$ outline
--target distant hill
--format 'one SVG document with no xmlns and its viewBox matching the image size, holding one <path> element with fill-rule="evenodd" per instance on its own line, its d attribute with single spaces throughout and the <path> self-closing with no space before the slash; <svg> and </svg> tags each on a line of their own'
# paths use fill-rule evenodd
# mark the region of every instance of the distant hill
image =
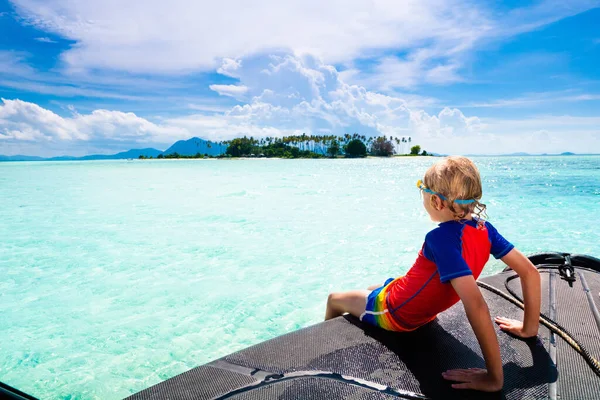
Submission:
<svg viewBox="0 0 600 400">
<path fill-rule="evenodd" d="M 69 161 L 78 160 L 79 158 L 80 157 L 68 156 L 59 156 L 55 157 L 45 159 L 42 160 L 46 161 Z"/>
<path fill-rule="evenodd" d="M 213 156 L 217 156 L 225 153 L 227 146 L 223 145 L 196 137 L 190 139 L 178 141 L 163 152 L 154 148 L 134 149 L 110 155 L 89 155 L 81 157 L 67 156 L 69 155 L 47 158 L 21 155 L 7 156 L 0 155 L 0 161 L 57 161 L 90 160 L 106 160 L 129 159 L 129 158 L 136 159 L 142 156 L 156 158 L 161 154 L 166 155 L 176 153 L 187 156 L 192 156 L 198 153 L 202 155 L 207 154 Z"/>
<path fill-rule="evenodd" d="M 197 153 L 215 156 L 225 153 L 227 146 L 195 137 L 190 139 L 178 141 L 162 153 L 165 155 L 176 153 L 180 155 L 192 156 L 197 154 Z"/>
<path fill-rule="evenodd" d="M 111 155 L 89 155 L 81 157 L 63 156 L 47 158 L 32 156 L 20 155 L 8 156 L 0 155 L 0 161 L 55 161 L 78 160 L 105 160 L 130 159 L 136 159 L 142 156 L 156 158 L 161 154 L 166 155 L 176 153 L 185 156 L 193 156 L 199 153 L 202 155 L 207 154 L 213 156 L 217 156 L 225 153 L 227 146 L 214 142 L 205 140 L 197 137 L 190 138 L 192 139 L 178 141 L 163 152 L 154 148 L 134 149 Z M 493 156 L 531 156 L 532 154 L 521 152 L 516 153 L 495 155 Z M 595 155 L 593 154 L 577 154 L 570 152 L 564 152 L 556 155 L 566 156 L 577 155 Z M 433 153 L 429 153 L 434 156 L 444 156 L 443 154 Z M 475 154 L 470 154 L 466 156 L 482 156 Z M 540 154 L 544 156 L 549 154 Z"/>
<path fill-rule="evenodd" d="M 132 158 L 137 159 L 142 155 L 148 157 L 152 157 L 156 158 L 159 154 L 163 154 L 161 151 L 153 148 L 146 148 L 144 149 L 133 149 L 123 152 L 118 153 L 113 155 L 91 155 L 77 158 L 77 160 L 100 160 L 123 159 L 127 159 Z"/>
<path fill-rule="evenodd" d="M 0 161 L 40 161 L 45 160 L 45 159 L 41 157 L 31 156 L 20 155 L 8 156 L 0 155 Z"/>
<path fill-rule="evenodd" d="M 85 160 L 111 160 L 135 158 L 136 160 L 141 154 L 147 157 L 151 156 L 155 158 L 162 153 L 159 149 L 147 148 L 145 149 L 133 149 L 115 154 L 111 155 L 90 155 L 81 157 L 65 156 L 46 158 L 31 156 L 16 155 L 14 156 L 4 156 L 0 155 L 0 161 L 62 161 Z"/>
</svg>

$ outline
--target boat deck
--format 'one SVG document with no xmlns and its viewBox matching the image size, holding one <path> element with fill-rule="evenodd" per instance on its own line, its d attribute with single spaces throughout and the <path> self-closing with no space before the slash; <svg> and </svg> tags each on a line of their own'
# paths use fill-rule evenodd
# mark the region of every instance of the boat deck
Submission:
<svg viewBox="0 0 600 400">
<path fill-rule="evenodd" d="M 547 328 L 541 326 L 538 337 L 528 340 L 514 338 L 496 328 L 504 364 L 505 384 L 502 392 L 490 394 L 452 389 L 440 374 L 448 369 L 477 367 L 484 368 L 484 363 L 478 343 L 467 321 L 463 305 L 459 302 L 431 323 L 411 333 L 394 333 L 366 325 L 351 316 L 341 317 L 296 331 L 250 347 L 189 371 L 131 396 L 128 400 L 173 399 L 225 399 L 240 400 L 263 399 L 371 399 L 423 398 L 444 399 L 527 399 L 600 400 L 600 379 L 577 351 L 559 337 L 554 337 Z M 567 329 L 596 359 L 600 359 L 600 329 L 594 316 L 593 306 L 600 309 L 600 273 L 587 269 L 576 268 L 576 281 L 571 285 L 560 277 L 557 269 L 545 269 L 542 265 L 542 311 Z M 523 311 L 502 297 L 482 288 L 491 315 L 522 319 Z M 505 281 L 514 272 L 505 272 L 480 279 L 506 293 Z M 518 278 L 508 282 L 509 287 L 520 296 L 520 282 Z"/>
</svg>

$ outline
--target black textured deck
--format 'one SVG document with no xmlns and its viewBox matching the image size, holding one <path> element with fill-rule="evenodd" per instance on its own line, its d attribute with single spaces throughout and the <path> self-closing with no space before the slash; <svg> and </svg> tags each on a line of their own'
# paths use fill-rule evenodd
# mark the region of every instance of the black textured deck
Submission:
<svg viewBox="0 0 600 400">
<path fill-rule="evenodd" d="M 566 284 L 563 280 L 563 290 L 557 291 L 557 315 L 555 320 L 569 330 L 575 338 L 588 349 L 592 356 L 600 360 L 600 335 L 597 326 L 594 322 L 591 310 L 580 280 L 579 279 L 573 284 L 573 288 L 565 288 Z M 574 350 L 564 341 L 560 340 L 557 343 L 557 364 L 561 372 L 566 370 L 566 373 L 561 373 L 561 378 L 558 384 L 558 391 L 563 399 L 600 400 L 600 381 L 582 358 L 577 356 Z M 590 288 L 594 288 L 597 296 L 600 286 L 596 281 L 593 273 L 585 273 L 586 279 Z"/>
<path fill-rule="evenodd" d="M 555 321 L 566 328 L 590 353 L 594 357 L 600 360 L 600 333 L 596 324 L 579 274 L 571 287 L 565 280 L 561 279 L 556 270 L 542 270 L 542 276 L 554 273 L 557 287 L 556 294 L 556 312 Z M 583 359 L 574 349 L 563 340 L 559 338 L 557 342 L 557 365 L 560 372 L 560 378 L 557 383 L 558 393 L 562 399 L 600 400 L 600 381 Z M 593 295 L 596 299 L 600 290 L 600 274 L 584 270 L 578 270 L 578 273 L 583 274 Z M 522 297 L 520 281 L 517 277 L 509 283 L 509 287 Z M 542 311 L 548 315 L 548 311 L 542 306 Z M 543 295 L 542 303 L 548 297 Z M 543 288 L 542 293 L 548 293 Z"/>
<path fill-rule="evenodd" d="M 262 400 L 266 399 L 297 400 L 345 399 L 366 400 L 395 400 L 398 398 L 358 387 L 335 381 L 316 378 L 296 378 L 296 379 L 288 381 L 274 383 L 270 385 L 240 394 L 234 396 L 229 399 L 234 400 Z"/>
<path fill-rule="evenodd" d="M 559 337 L 558 342 L 557 371 L 549 356 L 549 331 L 541 326 L 538 339 L 525 341 L 511 337 L 497 329 L 504 366 L 505 384 L 502 394 L 492 394 L 453 390 L 441 376 L 441 372 L 454 368 L 485 367 L 478 343 L 468 323 L 462 304 L 458 303 L 431 323 L 411 333 L 393 333 L 363 324 L 355 318 L 346 316 L 312 326 L 256 345 L 216 361 L 221 367 L 216 368 L 210 364 L 199 367 L 130 397 L 130 399 L 212 399 L 252 382 L 259 382 L 269 373 L 284 374 L 296 371 L 329 371 L 397 389 L 425 394 L 433 399 L 544 399 L 549 397 L 549 383 L 557 382 L 558 400 L 600 399 L 600 380 L 578 354 Z M 395 397 L 363 387 L 329 379 L 309 377 L 298 377 L 293 379 L 274 383 L 230 396 L 233 400 L 260 399 L 386 399 Z M 578 281 L 571 289 L 564 280 L 556 279 L 557 321 L 565 327 L 598 358 L 600 354 L 600 338 L 586 298 Z M 523 314 L 522 310 L 489 291 L 481 289 L 492 315 L 521 319 Z M 549 314 L 549 273 L 542 273 L 542 312 Z M 513 272 L 507 272 L 481 279 L 505 292 L 504 281 Z M 596 297 L 600 291 L 600 274 L 584 272 L 589 286 Z M 520 282 L 516 279 L 509 284 L 520 295 Z M 226 371 L 228 365 L 238 372 Z"/>
<path fill-rule="evenodd" d="M 132 396 L 128 399 L 147 400 L 190 400 L 209 399 L 248 384 L 256 382 L 256 378 L 209 366 L 201 366 L 174 377 L 162 383 L 155 385 Z"/>
</svg>

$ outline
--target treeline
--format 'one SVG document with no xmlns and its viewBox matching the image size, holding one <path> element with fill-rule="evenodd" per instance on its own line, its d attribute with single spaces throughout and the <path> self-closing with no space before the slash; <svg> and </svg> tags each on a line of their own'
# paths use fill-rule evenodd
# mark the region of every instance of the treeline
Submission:
<svg viewBox="0 0 600 400">
<path fill-rule="evenodd" d="M 138 158 L 141 159 L 179 159 L 184 158 L 188 159 L 209 158 L 222 158 L 222 155 L 216 156 L 210 155 L 206 153 L 205 154 L 197 153 L 193 155 L 182 155 L 176 152 L 168 154 L 160 154 L 156 157 L 140 155 Z"/>
<path fill-rule="evenodd" d="M 342 136 L 328 135 L 308 135 L 304 134 L 295 136 L 256 138 L 246 136 L 219 143 L 228 146 L 224 155 L 212 156 L 207 154 L 183 155 L 175 153 L 157 156 L 158 159 L 181 158 L 226 158 L 235 157 L 298 158 L 323 158 L 328 157 L 333 158 L 341 156 L 350 157 L 365 157 L 369 155 L 387 157 L 397 154 L 408 155 L 429 155 L 425 150 L 421 151 L 420 145 L 411 146 L 412 137 L 395 137 L 391 136 L 367 137 L 356 133 L 352 135 L 346 134 Z M 141 156 L 139 158 L 153 158 Z"/>
<path fill-rule="evenodd" d="M 323 157 L 336 157 L 341 155 L 349 157 L 364 157 L 370 154 L 374 156 L 391 156 L 395 154 L 427 155 L 426 151 L 421 152 L 420 146 L 410 146 L 412 137 L 395 137 L 391 136 L 367 137 L 356 133 L 352 135 L 346 134 L 342 136 L 328 135 L 305 135 L 280 137 L 269 137 L 258 139 L 243 137 L 224 142 L 227 146 L 226 154 L 236 157 L 248 156 L 293 158 L 306 157 L 312 158 Z"/>
</svg>

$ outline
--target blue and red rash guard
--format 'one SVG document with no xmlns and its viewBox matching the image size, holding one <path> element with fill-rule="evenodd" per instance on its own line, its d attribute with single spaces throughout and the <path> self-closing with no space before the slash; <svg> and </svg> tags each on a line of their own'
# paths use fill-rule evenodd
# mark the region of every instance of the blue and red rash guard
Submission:
<svg viewBox="0 0 600 400">
<path fill-rule="evenodd" d="M 450 221 L 442 223 L 427 234 L 422 248 L 414 264 L 404 276 L 394 279 L 389 279 L 384 286 L 374 290 L 368 297 L 366 311 L 360 319 L 388 330 L 401 331 L 413 330 L 435 319 L 437 314 L 447 309 L 459 301 L 459 297 L 449 282 L 453 279 L 471 274 L 477 279 L 491 254 L 498 259 L 503 257 L 515 247 L 501 236 L 489 222 L 470 221 Z"/>
</svg>

